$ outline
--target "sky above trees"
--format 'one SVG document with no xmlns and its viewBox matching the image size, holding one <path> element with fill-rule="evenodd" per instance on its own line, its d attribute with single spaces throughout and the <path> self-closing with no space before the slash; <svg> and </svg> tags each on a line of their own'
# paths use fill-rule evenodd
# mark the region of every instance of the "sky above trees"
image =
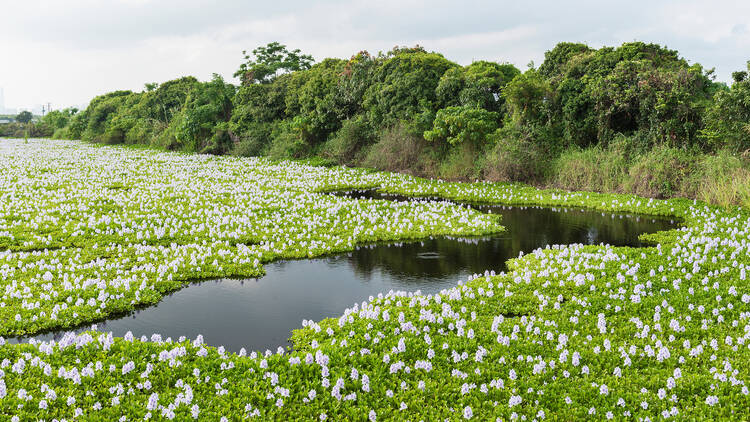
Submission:
<svg viewBox="0 0 750 422">
<path fill-rule="evenodd" d="M 140 90 L 147 82 L 160 82 L 190 74 L 207 81 L 215 72 L 236 83 L 232 75 L 243 60 L 242 52 L 275 40 L 313 56 L 317 61 L 327 57 L 347 58 L 361 50 L 388 51 L 394 46 L 420 44 L 464 65 L 480 59 L 513 63 L 523 70 L 531 60 L 540 65 L 545 51 L 562 41 L 583 42 L 595 47 L 637 40 L 658 43 L 679 51 L 687 60 L 716 68 L 718 80 L 731 81 L 731 72 L 745 68 L 750 52 L 750 2 L 723 0 L 709 2 L 694 0 L 633 0 L 628 2 L 576 1 L 418 1 L 406 0 L 249 2 L 245 0 L 31 0 L 4 4 L 0 37 L 5 59 L 0 67 L 0 87 L 5 87 L 5 106 L 16 108 L 51 102 L 54 108 L 85 104 L 95 95 L 118 89 Z"/>
</svg>

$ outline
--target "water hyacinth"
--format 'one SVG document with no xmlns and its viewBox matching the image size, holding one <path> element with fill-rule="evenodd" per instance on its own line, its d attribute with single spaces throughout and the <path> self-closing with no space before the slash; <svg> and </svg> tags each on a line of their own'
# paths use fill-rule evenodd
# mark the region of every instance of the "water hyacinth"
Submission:
<svg viewBox="0 0 750 422">
<path fill-rule="evenodd" d="M 293 334 L 294 351 L 232 354 L 199 339 L 119 338 L 97 331 L 66 335 L 58 341 L 16 344 L 0 341 L 0 420 L 120 419 L 125 414 L 129 420 L 290 420 L 406 420 L 677 419 L 684 418 L 750 420 L 749 374 L 750 350 L 750 290 L 745 279 L 750 260 L 750 213 L 743 209 L 721 209 L 686 200 L 657 201 L 630 196 L 537 190 L 529 187 L 483 183 L 460 184 L 352 169 L 309 167 L 295 163 L 96 147 L 74 142 L 0 141 L 0 240 L 0 335 L 7 337 L 93 322 L 152 302 L 194 278 L 262 275 L 263 264 L 275 259 L 308 257 L 347 250 L 375 240 L 404 240 L 436 235 L 484 234 L 503 230 L 495 218 L 458 205 L 439 201 L 399 202 L 348 199 L 319 193 L 336 189 L 379 186 L 386 192 L 518 205 L 582 206 L 603 210 L 671 216 L 683 221 L 682 229 L 645 236 L 655 246 L 640 249 L 605 246 L 551 245 L 512 260 L 506 273 L 477 275 L 435 295 L 391 291 L 342 311 L 341 318 L 306 323 Z"/>
</svg>

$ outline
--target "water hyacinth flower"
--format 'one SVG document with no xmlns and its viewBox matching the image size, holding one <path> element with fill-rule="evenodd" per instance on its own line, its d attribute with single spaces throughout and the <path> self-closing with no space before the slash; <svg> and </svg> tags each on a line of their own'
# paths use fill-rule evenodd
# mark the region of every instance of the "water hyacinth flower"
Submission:
<svg viewBox="0 0 750 422">
<path fill-rule="evenodd" d="M 222 403 L 255 403 L 242 415 L 279 420 L 299 414 L 336 420 L 352 414 L 387 417 L 384 402 L 402 410 L 405 419 L 424 419 L 425 409 L 410 398 L 414 385 L 434 397 L 430 411 L 442 418 L 460 418 L 468 406 L 474 419 L 490 419 L 505 412 L 519 419 L 572 419 L 584 412 L 615 419 L 676 417 L 688 403 L 696 404 L 690 414 L 721 419 L 725 397 L 747 397 L 749 381 L 743 372 L 750 334 L 747 305 L 750 291 L 739 280 L 747 261 L 750 227 L 745 212 L 721 210 L 703 205 L 574 192 L 552 192 L 490 184 L 454 184 L 348 169 L 307 167 L 300 164 L 130 151 L 104 147 L 110 157 L 82 144 L 50 143 L 55 155 L 42 148 L 15 151 L 0 143 L 0 163 L 23 156 L 34 166 L 3 166 L 0 184 L 14 177 L 14 194 L 0 203 L 4 216 L 15 210 L 33 209 L 39 220 L 0 220 L 0 241 L 14 242 L 5 233 L 29 235 L 12 250 L 0 250 L 1 312 L 8 316 L 7 330 L 36 329 L 82 320 L 89 323 L 115 309 L 159 299 L 156 282 L 178 289 L 180 277 L 238 271 L 259 275 L 264 263 L 291 256 L 304 257 L 353 249 L 362 239 L 413 238 L 420 228 L 432 233 L 480 232 L 492 225 L 489 219 L 464 207 L 436 203 L 393 203 L 332 198 L 317 191 L 338 186 L 377 186 L 414 193 L 564 206 L 591 205 L 603 211 L 651 212 L 679 216 L 686 225 L 652 248 L 630 249 L 601 245 L 552 245 L 528 253 L 501 274 L 478 274 L 440 293 L 385 292 L 342 312 L 341 319 L 303 323 L 304 345 L 297 351 L 232 353 L 201 341 L 173 341 L 166 336 L 117 338 L 99 333 L 67 336 L 18 348 L 0 341 L 0 399 L 17 400 L 21 387 L 30 401 L 20 411 L 26 419 L 53 419 L 41 411 L 60 408 L 66 419 L 95 416 L 94 403 L 102 410 L 153 407 L 150 418 L 200 418 L 224 414 L 230 421 L 237 411 Z M 112 193 L 89 179 L 93 170 L 132 179 L 132 189 Z M 40 227 L 46 227 L 55 242 L 70 239 L 88 246 L 44 250 Z M 633 380 L 644 366 L 655 374 L 645 393 Z M 686 400 L 678 381 L 687 378 L 701 400 Z M 41 178 L 28 175 L 35 167 L 56 169 Z M 34 187 L 48 182 L 60 184 L 62 192 Z M 244 385 L 253 385 L 259 397 L 249 397 Z M 103 213 L 92 204 L 117 204 Z M 750 416 L 737 406 L 737 419 Z M 487 400 L 487 408 L 474 405 L 477 399 Z M 507 380 L 492 378 L 506 370 Z M 64 156 L 71 169 L 57 163 Z M 243 245 L 243 233 L 254 238 Z M 606 398 L 608 405 L 591 405 Z"/>
</svg>

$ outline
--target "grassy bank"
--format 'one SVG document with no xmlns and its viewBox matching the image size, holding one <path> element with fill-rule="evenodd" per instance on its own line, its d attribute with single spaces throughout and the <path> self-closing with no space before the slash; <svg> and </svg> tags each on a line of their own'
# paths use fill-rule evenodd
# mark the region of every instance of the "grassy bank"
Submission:
<svg viewBox="0 0 750 422">
<path fill-rule="evenodd" d="M 485 150 L 474 148 L 460 148 L 444 157 L 433 145 L 395 129 L 385 132 L 365 157 L 359 160 L 347 160 L 337 156 L 322 155 L 333 162 L 425 177 L 457 181 L 519 182 L 543 189 L 555 188 L 572 191 L 590 191 L 604 193 L 622 193 L 657 199 L 676 198 L 696 199 L 708 203 L 725 207 L 738 206 L 750 207 L 750 156 L 724 150 L 713 153 L 663 146 L 647 149 L 638 149 L 627 139 L 607 147 L 569 148 L 557 154 L 544 153 L 525 143 L 510 145 L 504 144 Z"/>
<path fill-rule="evenodd" d="M 105 144 L 146 145 L 164 150 L 283 159 L 312 159 L 333 164 L 369 168 L 445 180 L 520 182 L 540 187 L 631 194 L 658 199 L 684 197 L 726 206 L 748 205 L 750 170 L 750 78 L 746 69 L 733 72 L 731 84 L 716 80 L 714 72 L 661 45 L 634 41 L 611 47 L 593 48 L 581 43 L 561 42 L 545 53 L 542 64 L 522 71 L 507 63 L 480 60 L 463 66 L 422 47 L 397 47 L 377 55 L 362 51 L 347 59 L 327 58 L 316 63 L 313 58 L 274 42 L 246 54 L 236 73 L 239 86 L 216 75 L 209 82 L 188 76 L 166 82 L 146 84 L 144 91 L 114 91 L 93 98 L 85 110 L 63 110 L 50 113 L 42 120 L 55 138 L 78 139 Z"/>
<path fill-rule="evenodd" d="M 189 155 L 48 141 L 0 143 L 3 251 L 0 255 L 4 293 L 0 310 L 6 335 L 97 319 L 117 308 L 153 301 L 188 278 L 262 274 L 262 263 L 285 257 L 312 257 L 376 240 L 412 239 L 437 234 L 467 235 L 502 230 L 494 218 L 450 204 L 420 204 L 353 200 L 315 193 L 345 187 L 380 187 L 389 192 L 496 203 L 582 206 L 595 209 L 669 216 L 682 220 L 685 228 L 649 236 L 656 246 L 638 249 L 572 245 L 542 249 L 512 261 L 508 273 L 480 276 L 434 296 L 395 292 L 353 306 L 336 319 L 307 323 L 294 334 L 295 351 L 231 354 L 195 339 L 117 338 L 93 332 L 51 344 L 0 345 L 0 414 L 7 419 L 157 419 L 370 420 L 659 419 L 743 420 L 749 418 L 750 296 L 745 270 L 750 263 L 750 214 L 745 208 L 721 208 L 686 199 L 656 200 L 631 195 L 541 190 L 529 186 L 497 183 L 453 183 L 337 167 L 325 168 L 261 159 Z"/>
</svg>

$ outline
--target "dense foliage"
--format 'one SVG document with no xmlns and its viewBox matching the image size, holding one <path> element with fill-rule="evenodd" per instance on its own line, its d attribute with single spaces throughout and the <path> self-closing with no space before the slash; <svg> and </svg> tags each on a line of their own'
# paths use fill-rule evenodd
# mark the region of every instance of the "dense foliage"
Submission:
<svg viewBox="0 0 750 422">
<path fill-rule="evenodd" d="M 546 53 L 542 65 L 522 72 L 510 64 L 478 60 L 464 67 L 421 47 L 400 47 L 374 56 L 363 50 L 347 60 L 326 59 L 314 64 L 312 57 L 274 42 L 244 54 L 244 60 L 235 74 L 242 82 L 236 87 L 216 77 L 207 83 L 188 76 L 161 84 L 147 84 L 143 92 L 117 91 L 94 98 L 85 110 L 68 119 L 64 128 L 51 124 L 56 137 L 111 143 L 144 144 L 173 150 L 269 157 L 276 159 L 321 157 L 333 163 L 374 167 L 432 177 L 463 180 L 479 178 L 605 191 L 625 191 L 654 197 L 687 196 L 714 200 L 721 203 L 744 203 L 740 195 L 717 191 L 709 182 L 719 166 L 715 157 L 735 156 L 741 163 L 721 175 L 722 182 L 750 179 L 750 82 L 746 71 L 735 72 L 732 86 L 714 81 L 713 71 L 690 63 L 675 51 L 659 45 L 636 42 L 596 49 L 580 43 L 561 43 Z M 608 163 L 603 167 L 593 165 L 596 161 Z M 6 130 L 6 136 L 21 133 Z"/>
<path fill-rule="evenodd" d="M 228 352 L 197 339 L 125 336 L 119 339 L 101 330 L 66 336 L 55 342 L 13 345 L 0 337 L 0 420 L 241 420 L 256 417 L 262 420 L 507 420 L 657 419 L 742 420 L 750 419 L 750 290 L 746 279 L 750 259 L 750 213 L 742 208 L 725 209 L 687 200 L 651 200 L 632 196 L 536 189 L 522 185 L 447 182 L 340 167 L 312 167 L 289 161 L 179 154 L 66 142 L 7 140 L 0 143 L 0 184 L 5 200 L 0 203 L 0 320 L 0 335 L 14 335 L 94 321 L 141 304 L 151 304 L 195 278 L 262 275 L 264 263 L 276 259 L 314 257 L 381 240 L 416 239 L 438 234 L 463 236 L 503 230 L 494 216 L 444 201 L 404 202 L 352 199 L 320 193 L 328 190 L 379 186 L 387 192 L 482 202 L 586 207 L 606 211 L 634 212 L 677 217 L 685 227 L 645 236 L 654 246 L 645 248 L 570 245 L 542 248 L 510 262 L 507 273 L 477 275 L 437 294 L 391 292 L 352 306 L 336 319 L 306 322 L 293 334 L 294 350 Z"/>
<path fill-rule="evenodd" d="M 703 134 L 707 143 L 715 148 L 725 147 L 736 152 L 742 152 L 750 150 L 750 79 L 747 74 L 750 70 L 750 60 L 747 71 L 741 71 L 733 73 L 734 82 L 730 89 L 724 89 L 719 91 L 714 98 L 714 102 L 709 109 L 706 118 L 707 122 Z"/>
<path fill-rule="evenodd" d="M 31 112 L 29 111 L 21 111 L 15 118 L 16 121 L 20 123 L 28 123 L 32 120 L 33 116 Z"/>
</svg>

